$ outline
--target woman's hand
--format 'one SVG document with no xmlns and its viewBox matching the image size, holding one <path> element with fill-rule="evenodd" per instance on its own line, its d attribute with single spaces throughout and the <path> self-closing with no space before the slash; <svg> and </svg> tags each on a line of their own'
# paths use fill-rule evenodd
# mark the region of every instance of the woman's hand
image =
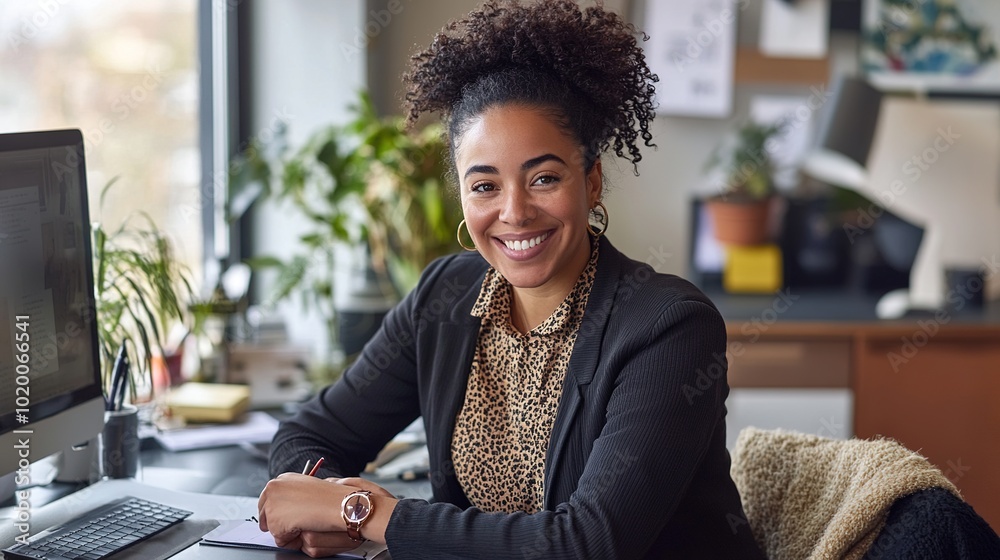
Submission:
<svg viewBox="0 0 1000 560">
<path fill-rule="evenodd" d="M 385 543 L 385 528 L 396 502 L 392 494 L 372 482 L 359 478 L 339 479 L 335 478 L 321 479 L 293 473 L 285 473 L 268 483 L 258 501 L 258 516 L 261 530 L 271 532 L 278 546 L 300 550 L 313 557 L 326 556 L 353 549 L 359 545 L 346 534 L 346 526 L 341 513 L 341 503 L 347 495 L 358 490 L 371 490 L 375 510 L 362 527 L 362 534 L 367 539 Z"/>
<path fill-rule="evenodd" d="M 310 557 L 319 558 L 336 555 L 356 548 L 360 545 L 355 542 L 343 531 L 324 532 L 304 531 L 289 541 L 281 542 L 275 537 L 275 543 L 279 546 L 292 550 L 299 550 Z"/>
</svg>

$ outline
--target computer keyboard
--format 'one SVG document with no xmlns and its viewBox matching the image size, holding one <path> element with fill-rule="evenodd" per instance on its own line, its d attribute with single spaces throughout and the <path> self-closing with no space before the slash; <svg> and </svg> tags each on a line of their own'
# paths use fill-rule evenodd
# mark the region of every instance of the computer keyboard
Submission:
<svg viewBox="0 0 1000 560">
<path fill-rule="evenodd" d="M 181 521 L 193 513 L 192 512 L 133 497 L 126 497 L 91 511 L 77 519 L 51 529 L 37 536 L 26 545 L 19 545 L 3 550 L 5 560 L 60 560 L 69 559 L 100 560 L 137 543 Z"/>
</svg>

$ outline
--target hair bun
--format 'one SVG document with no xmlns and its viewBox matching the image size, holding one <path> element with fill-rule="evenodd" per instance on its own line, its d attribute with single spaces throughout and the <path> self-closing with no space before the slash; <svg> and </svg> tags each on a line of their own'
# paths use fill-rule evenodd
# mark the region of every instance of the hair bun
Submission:
<svg viewBox="0 0 1000 560">
<path fill-rule="evenodd" d="M 653 98 L 655 77 L 647 66 L 636 36 L 646 37 L 616 14 L 599 6 L 582 9 L 571 0 L 542 0 L 524 6 L 516 0 L 491 0 L 463 18 L 450 23 L 436 35 L 431 45 L 411 58 L 411 70 L 403 77 L 408 86 L 405 98 L 409 123 L 414 123 L 422 112 L 437 112 L 447 116 L 462 99 L 466 88 L 488 75 L 522 68 L 552 75 L 585 100 L 592 113 L 589 117 L 601 122 L 604 135 L 599 141 L 601 151 L 612 145 L 617 155 L 638 162 L 641 158 L 636 141 L 640 134 L 646 145 L 652 145 L 649 125 L 655 113 Z"/>
</svg>

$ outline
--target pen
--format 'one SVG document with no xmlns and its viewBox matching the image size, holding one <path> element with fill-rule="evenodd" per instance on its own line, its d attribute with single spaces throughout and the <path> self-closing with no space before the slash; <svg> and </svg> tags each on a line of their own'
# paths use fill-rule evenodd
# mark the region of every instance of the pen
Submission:
<svg viewBox="0 0 1000 560">
<path fill-rule="evenodd" d="M 314 476 L 318 471 L 321 466 L 326 458 L 320 457 L 312 468 L 312 469 L 308 471 L 308 476 Z M 305 469 L 308 470 L 308 461 Z"/>
<path fill-rule="evenodd" d="M 129 382 L 130 374 L 130 361 L 128 357 L 127 352 L 123 352 L 122 368 L 121 375 L 121 381 L 118 394 L 115 403 L 115 410 L 118 411 L 122 409 L 124 403 L 126 388 Z"/>
<path fill-rule="evenodd" d="M 116 399 L 119 392 L 119 385 L 122 381 L 122 377 L 121 370 L 123 362 L 126 358 L 126 343 L 124 339 L 120 346 L 112 369 L 111 386 L 109 389 L 106 405 L 106 410 L 113 411 L 116 409 Z"/>
<path fill-rule="evenodd" d="M 311 460 L 307 460 L 307 461 L 301 474 L 306 475 L 310 473 Z"/>
</svg>

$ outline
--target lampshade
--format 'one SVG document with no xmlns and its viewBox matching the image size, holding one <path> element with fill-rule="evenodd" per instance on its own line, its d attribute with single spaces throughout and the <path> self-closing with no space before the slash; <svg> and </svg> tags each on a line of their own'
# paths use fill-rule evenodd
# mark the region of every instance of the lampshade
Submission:
<svg viewBox="0 0 1000 560">
<path fill-rule="evenodd" d="M 803 163 L 803 171 L 815 178 L 830 184 L 858 189 L 865 184 L 867 176 L 865 168 L 877 125 L 882 98 L 882 93 L 863 80 L 851 77 L 843 77 L 838 80 L 831 98 L 824 107 L 821 116 L 820 133 L 817 147 L 807 155 Z"/>
</svg>

